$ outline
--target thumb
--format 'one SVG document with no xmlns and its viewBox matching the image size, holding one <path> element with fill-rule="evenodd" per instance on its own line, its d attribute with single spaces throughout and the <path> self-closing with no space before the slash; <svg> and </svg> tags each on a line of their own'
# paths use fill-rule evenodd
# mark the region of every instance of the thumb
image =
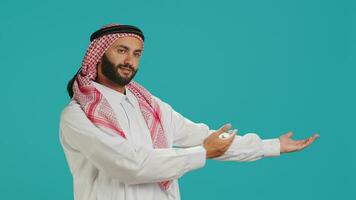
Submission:
<svg viewBox="0 0 356 200">
<path fill-rule="evenodd" d="M 231 128 L 231 124 L 229 123 L 227 124 L 226 124 L 219 129 L 216 133 L 216 134 L 220 134 L 226 132 Z"/>
<path fill-rule="evenodd" d="M 290 131 L 285 135 L 287 138 L 291 138 L 293 136 L 293 132 L 291 131 Z"/>
</svg>

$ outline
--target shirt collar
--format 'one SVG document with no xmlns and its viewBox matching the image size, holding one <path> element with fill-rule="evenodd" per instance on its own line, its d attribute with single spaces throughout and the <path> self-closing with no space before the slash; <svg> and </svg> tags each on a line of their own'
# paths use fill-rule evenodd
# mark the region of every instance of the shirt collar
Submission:
<svg viewBox="0 0 356 200">
<path fill-rule="evenodd" d="M 116 103 L 120 103 L 125 100 L 131 104 L 131 105 L 135 105 L 133 103 L 133 98 L 135 98 L 134 94 L 129 90 L 126 87 L 125 89 L 126 95 L 110 88 L 94 81 L 93 80 L 94 87 L 99 90 L 100 93 L 110 102 Z"/>
</svg>

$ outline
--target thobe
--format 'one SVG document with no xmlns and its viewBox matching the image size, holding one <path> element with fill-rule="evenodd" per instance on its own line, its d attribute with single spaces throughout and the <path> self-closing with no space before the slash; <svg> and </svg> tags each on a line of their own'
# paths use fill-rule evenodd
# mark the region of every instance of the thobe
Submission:
<svg viewBox="0 0 356 200">
<path fill-rule="evenodd" d="M 123 138 L 115 133 L 104 132 L 89 121 L 77 102 L 73 99 L 61 113 L 60 126 L 60 140 L 63 148 L 73 177 L 74 199 L 80 200 L 180 200 L 178 178 L 190 171 L 203 167 L 206 160 L 206 151 L 202 145 L 203 140 L 212 132 L 207 125 L 200 123 L 194 123 L 177 112 L 169 105 L 156 97 L 162 113 L 162 123 L 170 148 L 164 149 L 153 149 L 150 133 L 139 107 L 137 99 L 130 91 L 126 89 L 126 95 L 94 82 L 94 85 L 108 101 L 113 109 L 121 128 L 125 132 L 127 139 Z M 253 161 L 268 156 L 278 156 L 280 152 L 280 144 L 278 139 L 263 140 L 256 134 L 250 133 L 243 136 L 237 136 L 225 154 L 215 159 L 218 160 L 241 161 Z M 165 180 L 173 180 L 172 184 L 167 191 L 163 191 L 157 183 Z"/>
</svg>

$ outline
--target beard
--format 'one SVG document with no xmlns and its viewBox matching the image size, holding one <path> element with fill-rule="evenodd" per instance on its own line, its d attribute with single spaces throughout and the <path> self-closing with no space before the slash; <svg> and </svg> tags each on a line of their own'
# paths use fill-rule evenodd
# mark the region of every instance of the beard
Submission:
<svg viewBox="0 0 356 200">
<path fill-rule="evenodd" d="M 118 64 L 116 65 L 111 62 L 106 55 L 107 54 L 104 54 L 102 60 L 102 74 L 111 81 L 119 86 L 124 86 L 128 84 L 133 79 L 136 74 L 138 70 L 139 69 L 135 70 L 130 64 Z M 126 77 L 120 75 L 120 74 L 118 70 L 119 68 L 123 68 L 128 70 L 131 71 L 131 75 Z"/>
</svg>

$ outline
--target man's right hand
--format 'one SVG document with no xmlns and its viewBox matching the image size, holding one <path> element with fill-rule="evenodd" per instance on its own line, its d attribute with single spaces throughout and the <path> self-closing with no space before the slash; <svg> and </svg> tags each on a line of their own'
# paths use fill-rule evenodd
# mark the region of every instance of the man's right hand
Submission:
<svg viewBox="0 0 356 200">
<path fill-rule="evenodd" d="M 228 131 L 231 127 L 231 125 L 230 124 L 226 124 L 217 131 L 211 134 L 204 140 L 203 145 L 206 150 L 207 154 L 207 158 L 214 158 L 223 155 L 228 149 L 232 143 L 234 139 L 236 134 L 234 133 L 228 138 L 224 139 L 220 139 L 219 136 L 221 134 Z"/>
</svg>

